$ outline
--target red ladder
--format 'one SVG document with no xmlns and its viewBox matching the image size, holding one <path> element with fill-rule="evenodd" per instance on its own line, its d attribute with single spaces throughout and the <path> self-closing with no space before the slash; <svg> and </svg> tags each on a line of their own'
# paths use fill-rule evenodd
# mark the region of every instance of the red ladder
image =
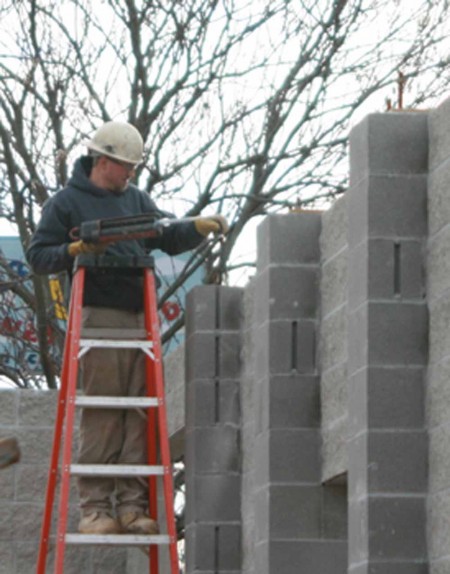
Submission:
<svg viewBox="0 0 450 574">
<path fill-rule="evenodd" d="M 64 568 L 65 544 L 129 545 L 149 547 L 149 572 L 158 574 L 158 545 L 168 545 L 170 562 L 170 574 L 179 574 L 174 506 L 173 483 L 164 392 L 163 369 L 156 298 L 156 288 L 152 257 L 115 258 L 106 256 L 81 255 L 77 258 L 73 280 L 61 379 L 54 434 L 36 574 L 45 574 L 50 537 L 51 520 L 57 482 L 61 443 L 63 442 L 59 503 L 54 574 L 63 574 Z M 153 519 L 157 520 L 157 477 L 162 476 L 164 494 L 167 534 L 149 535 L 116 534 L 106 535 L 67 534 L 70 481 L 70 476 L 149 476 L 149 513 Z M 72 444 L 76 405 L 82 408 L 148 408 L 148 465 L 88 465 L 72 464 Z M 125 340 L 98 338 L 85 338 L 81 328 L 81 317 L 86 267 L 118 268 L 131 273 L 142 273 L 144 280 L 144 297 L 145 331 Z M 80 357 L 92 347 L 139 348 L 146 354 L 147 397 L 121 397 L 78 396 L 76 391 Z M 161 465 L 157 465 L 158 444 L 155 436 L 159 436 L 159 449 Z M 89 329 L 90 335 L 94 330 L 101 333 L 101 329 Z"/>
</svg>

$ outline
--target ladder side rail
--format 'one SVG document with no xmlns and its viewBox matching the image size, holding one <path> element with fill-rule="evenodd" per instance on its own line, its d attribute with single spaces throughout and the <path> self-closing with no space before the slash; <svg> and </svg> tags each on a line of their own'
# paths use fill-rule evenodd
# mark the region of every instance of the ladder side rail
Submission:
<svg viewBox="0 0 450 574">
<path fill-rule="evenodd" d="M 47 484 L 43 519 L 37 565 L 37 574 L 45 574 L 53 507 L 55 498 L 55 493 L 58 475 L 58 464 L 61 447 L 67 395 L 67 368 L 69 361 L 69 355 L 71 344 L 71 339 L 72 333 L 70 327 L 73 321 L 73 311 L 75 307 L 72 303 L 75 292 L 72 290 L 67 323 L 67 329 L 64 344 L 62 369 L 57 401 L 57 409 L 54 430 L 53 442 Z"/>
<path fill-rule="evenodd" d="M 64 370 L 67 381 L 66 416 L 62 461 L 61 489 L 59 503 L 59 517 L 57 533 L 54 574 L 63 574 L 64 568 L 65 539 L 69 506 L 70 480 L 70 469 L 73 433 L 75 413 L 75 401 L 78 372 L 78 358 L 82 316 L 83 291 L 85 275 L 85 267 L 79 267 L 75 274 L 72 287 L 73 292 L 72 307 L 70 314 L 72 321 L 70 326 L 70 346 L 68 350 L 68 360 Z"/>
<path fill-rule="evenodd" d="M 172 468 L 169 445 L 169 439 L 165 401 L 165 396 L 163 376 L 163 364 L 156 295 L 156 282 L 152 270 L 146 269 L 144 273 L 145 287 L 144 291 L 147 328 L 152 333 L 153 339 L 154 360 L 151 362 L 152 372 L 151 380 L 160 404 L 158 411 L 158 428 L 160 443 L 160 451 L 161 461 L 164 468 L 163 482 L 164 488 L 164 497 L 169 544 L 169 553 L 171 569 L 171 574 L 178 574 L 179 568 L 177 545 L 177 536 L 175 523 L 174 498 Z"/>
<path fill-rule="evenodd" d="M 160 405 L 158 400 L 158 409 L 152 409 L 147 412 L 147 442 L 148 464 L 152 465 L 156 465 L 158 456 L 156 435 L 157 429 L 157 410 L 160 411 Z M 155 287 L 145 281 L 146 275 L 151 272 L 145 268 L 144 273 L 144 308 L 145 328 L 147 335 L 147 339 L 154 341 L 158 333 L 153 332 L 150 313 L 149 301 L 156 298 L 156 292 Z M 149 509 L 150 515 L 153 519 L 158 520 L 158 511 L 157 478 L 154 476 L 149 476 L 148 480 L 149 488 Z M 156 390 L 154 378 L 153 367 L 155 356 L 152 359 L 147 353 L 145 358 L 146 380 L 146 392 L 148 396 L 156 397 Z M 158 547 L 154 545 L 150 545 L 149 550 L 149 570 L 150 574 L 159 572 L 159 552 Z"/>
</svg>

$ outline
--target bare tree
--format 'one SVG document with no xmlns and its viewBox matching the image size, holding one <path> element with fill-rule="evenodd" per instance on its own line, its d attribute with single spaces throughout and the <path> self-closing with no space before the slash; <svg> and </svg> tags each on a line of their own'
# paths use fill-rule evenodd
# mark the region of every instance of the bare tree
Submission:
<svg viewBox="0 0 450 574">
<path fill-rule="evenodd" d="M 82 152 L 77 145 L 106 119 L 125 119 L 139 128 L 146 142 L 146 160 L 137 175 L 138 182 L 163 208 L 175 211 L 180 216 L 212 211 L 224 213 L 233 225 L 225 240 L 204 246 L 193 257 L 178 283 L 196 266 L 205 262 L 206 282 L 226 281 L 230 272 L 244 263 L 237 258 L 241 233 L 252 218 L 296 206 L 323 205 L 346 189 L 347 132 L 361 110 L 382 111 L 386 98 L 411 107 L 433 103 L 448 89 L 446 30 L 448 3 L 423 0 L 413 6 L 405 0 L 175 0 L 106 0 L 97 8 L 88 0 L 23 0 L 2 4 L 0 47 L 0 215 L 16 225 L 23 245 L 26 249 L 44 201 L 66 183 L 73 159 Z M 47 278 L 33 277 L 24 282 L 12 276 L 7 262 L 0 260 L 2 293 L 10 293 L 37 318 L 35 348 L 39 350 L 47 386 L 56 386 L 60 352 L 47 332 L 58 333 L 54 340 L 59 350 L 62 338 Z M 7 371 L 6 363 L 0 363 L 0 373 L 21 386 L 39 384 L 26 373 Z M 184 322 L 181 316 L 169 336 Z M 401 98 L 392 93 L 399 88 Z"/>
</svg>

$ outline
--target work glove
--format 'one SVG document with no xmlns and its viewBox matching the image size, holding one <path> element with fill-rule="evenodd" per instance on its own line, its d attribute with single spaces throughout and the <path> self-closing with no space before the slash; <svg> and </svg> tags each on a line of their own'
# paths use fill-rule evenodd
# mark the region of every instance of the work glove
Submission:
<svg viewBox="0 0 450 574">
<path fill-rule="evenodd" d="M 106 249 L 108 245 L 107 243 L 101 243 L 97 244 L 91 243 L 87 243 L 82 240 L 77 241 L 73 242 L 68 245 L 68 252 L 70 256 L 75 258 L 79 255 L 84 254 L 99 254 L 103 253 Z"/>
<path fill-rule="evenodd" d="M 195 218 L 194 222 L 196 230 L 202 235 L 206 237 L 211 233 L 219 234 L 217 233 L 225 234 L 229 231 L 229 227 L 228 223 L 225 217 L 219 214 L 205 217 L 199 217 Z"/>
</svg>

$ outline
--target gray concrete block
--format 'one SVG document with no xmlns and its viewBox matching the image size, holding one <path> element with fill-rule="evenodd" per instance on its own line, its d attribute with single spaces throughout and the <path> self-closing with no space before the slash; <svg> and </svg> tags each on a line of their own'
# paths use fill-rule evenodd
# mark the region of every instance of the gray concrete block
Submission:
<svg viewBox="0 0 450 574">
<path fill-rule="evenodd" d="M 357 565 L 363 564 L 369 558 L 368 549 L 368 521 L 367 500 L 363 497 L 356 499 L 349 499 L 348 512 L 348 549 L 349 571 Z"/>
<path fill-rule="evenodd" d="M 347 204 L 347 194 L 345 194 L 331 205 L 330 209 L 323 212 L 322 217 L 322 224 L 320 240 L 321 257 L 322 261 L 326 261 L 342 250 L 347 244 L 348 209 Z"/>
<path fill-rule="evenodd" d="M 256 306 L 255 310 L 260 320 L 315 318 L 318 295 L 318 268 L 314 266 L 273 266 L 265 269 L 256 279 Z"/>
<path fill-rule="evenodd" d="M 322 428 L 327 428 L 333 426 L 336 421 L 341 418 L 346 418 L 348 413 L 348 380 L 347 363 L 345 362 L 336 365 L 322 373 L 320 381 L 321 411 Z"/>
<path fill-rule="evenodd" d="M 217 329 L 217 287 L 208 285 L 200 285 L 192 288 L 188 293 L 186 297 L 186 338 L 188 339 L 192 334 L 196 334 L 199 331 L 209 331 Z"/>
<path fill-rule="evenodd" d="M 447 423 L 440 426 L 429 431 L 429 437 L 430 441 L 429 448 L 429 493 L 435 493 L 441 491 L 448 490 L 450 486 L 450 427 L 448 419 Z"/>
<path fill-rule="evenodd" d="M 217 328 L 221 330 L 227 330 L 236 331 L 240 330 L 243 319 L 243 311 L 242 307 L 244 294 L 244 290 L 242 288 L 222 286 L 217 286 L 217 303 L 218 307 Z"/>
<path fill-rule="evenodd" d="M 427 235 L 427 175 L 378 175 L 371 173 L 367 178 L 352 186 L 348 192 L 348 245 L 352 248 L 368 238 L 388 238 L 395 239 L 410 238 L 421 238 Z"/>
<path fill-rule="evenodd" d="M 276 485 L 270 485 L 270 509 L 269 513 L 270 527 L 270 540 L 303 539 L 316 539 L 321 536 L 322 526 L 321 522 L 322 514 L 322 494 L 320 486 Z"/>
<path fill-rule="evenodd" d="M 334 310 L 345 304 L 348 296 L 348 282 L 349 278 L 348 271 L 348 250 L 344 249 L 340 254 L 325 262 L 322 268 L 320 287 L 321 316 L 325 317 Z"/>
<path fill-rule="evenodd" d="M 429 361 L 430 365 L 434 365 L 441 361 L 446 361 L 450 353 L 450 330 L 448 326 L 450 323 L 450 291 L 446 292 L 437 300 L 431 301 L 428 306 L 429 310 Z"/>
<path fill-rule="evenodd" d="M 320 413 L 319 380 L 317 376 L 299 375 L 294 374 L 283 376 L 275 376 L 263 382 L 268 386 L 268 399 L 266 399 L 268 419 L 261 422 L 263 430 L 273 429 L 306 428 L 310 427 L 317 428 L 320 423 Z"/>
<path fill-rule="evenodd" d="M 428 168 L 428 131 L 427 114 L 409 113 L 378 113 L 369 115 L 350 132 L 350 170 L 351 186 L 366 177 L 368 173 L 383 174 L 410 174 L 425 173 Z"/>
<path fill-rule="evenodd" d="M 36 391 L 31 390 L 20 393 L 20 399 L 18 412 L 19 418 L 19 424 L 38 428 L 41 427 L 48 427 L 53 428 L 55 422 L 58 391 Z"/>
<path fill-rule="evenodd" d="M 436 561 L 443 558 L 447 558 L 449 553 L 448 550 L 450 546 L 450 527 L 449 523 L 450 509 L 450 491 L 446 490 L 441 492 L 429 495 L 428 500 L 427 525 L 428 541 L 428 552 L 430 561 Z"/>
<path fill-rule="evenodd" d="M 261 273 L 268 265 L 281 264 L 316 263 L 319 259 L 320 255 L 318 238 L 320 234 L 321 222 L 321 214 L 310 212 L 280 215 L 268 215 L 257 229 L 257 270 Z"/>
<path fill-rule="evenodd" d="M 320 354 L 321 372 L 325 372 L 339 364 L 345 363 L 347 359 L 348 348 L 353 348 L 347 346 L 347 332 L 349 328 L 348 321 L 347 306 L 342 306 L 334 312 L 323 319 L 320 325 Z M 358 334 L 360 340 L 362 335 Z"/>
<path fill-rule="evenodd" d="M 53 442 L 54 432 L 52 428 L 45 428 L 37 429 L 30 427 L 21 426 L 15 434 L 19 442 L 21 451 L 21 461 L 28 464 L 41 464 L 45 465 L 49 463 Z"/>
<path fill-rule="evenodd" d="M 240 518 L 240 476 L 237 474 L 234 475 L 229 474 L 225 475 L 210 475 L 196 476 L 189 480 L 186 480 L 186 525 L 195 522 L 239 522 Z"/>
<path fill-rule="evenodd" d="M 347 574 L 347 550 L 345 542 L 337 541 L 317 541 L 279 540 L 261 544 L 258 548 L 255 572 L 263 574 L 292 574 L 320 572 L 320 574 Z M 268 551 L 268 569 L 265 561 Z"/>
<path fill-rule="evenodd" d="M 429 574 L 428 563 L 426 562 L 401 562 L 396 560 L 392 562 L 376 562 L 372 560 L 370 562 L 366 562 L 349 568 L 349 574 Z"/>
<path fill-rule="evenodd" d="M 218 357 L 218 369 L 217 376 L 221 378 L 230 379 L 238 379 L 240 375 L 241 365 L 240 354 L 241 356 L 241 339 L 238 333 L 222 332 L 221 331 L 216 341 Z"/>
<path fill-rule="evenodd" d="M 187 381 L 206 379 L 212 379 L 218 375 L 218 368 L 216 365 L 216 337 L 210 333 L 204 332 L 197 332 L 190 336 L 186 343 L 185 361 L 186 377 Z"/>
<path fill-rule="evenodd" d="M 127 558 L 126 549 L 110 547 L 96 547 L 92 549 L 92 571 L 99 574 L 122 574 L 126 572 L 127 564 Z M 70 558 L 68 555 L 68 560 L 70 563 Z"/>
<path fill-rule="evenodd" d="M 428 217 L 429 233 L 431 238 L 447 225 L 450 220 L 450 200 L 448 192 L 450 177 L 450 161 L 446 160 L 429 173 L 428 180 Z M 450 154 L 450 147 L 446 152 Z"/>
<path fill-rule="evenodd" d="M 322 482 L 330 481 L 347 472 L 348 470 L 347 417 L 343 417 L 336 421 L 333 426 L 322 429 L 322 447 L 321 451 L 322 457 L 322 463 L 321 476 Z"/>
<path fill-rule="evenodd" d="M 409 303 L 381 303 L 376 302 L 368 304 L 368 360 L 371 365 L 411 365 L 426 364 L 428 357 L 428 311 L 426 305 Z"/>
<path fill-rule="evenodd" d="M 430 171 L 434 170 L 437 166 L 446 161 L 450 154 L 450 102 L 447 98 L 435 109 L 429 113 L 429 158 Z"/>
<path fill-rule="evenodd" d="M 415 559 L 422 560 L 426 558 L 427 552 L 427 546 L 425 528 L 421 527 L 426 523 L 425 497 L 374 497 L 368 499 L 368 525 L 370 534 L 369 539 L 369 554 L 372 558 L 379 559 L 411 560 Z"/>
<path fill-rule="evenodd" d="M 422 299 L 425 291 L 425 280 L 423 272 L 423 246 L 421 241 L 411 240 L 371 239 L 366 242 L 362 241 L 352 251 L 352 269 L 349 275 L 349 299 L 354 307 L 361 304 L 367 299 L 389 299 L 393 300 L 408 299 Z"/>
<path fill-rule="evenodd" d="M 367 454 L 368 476 L 368 487 L 371 493 L 396 493 L 401 494 L 425 492 L 427 487 L 428 470 L 427 451 L 428 443 L 425 431 L 405 431 L 400 433 L 396 431 L 370 431 L 368 435 L 368 450 Z"/>
<path fill-rule="evenodd" d="M 349 435 L 353 436 L 366 429 L 423 429 L 425 424 L 424 408 L 425 400 L 425 367 L 387 367 L 379 366 L 361 370 L 349 379 Z"/>
<path fill-rule="evenodd" d="M 221 425 L 216 427 L 198 428 L 186 432 L 186 459 L 188 463 L 186 470 L 187 473 L 192 473 L 196 475 L 207 474 L 216 474 L 240 471 L 240 447 L 239 442 L 240 434 L 239 429 L 228 425 Z"/>
<path fill-rule="evenodd" d="M 275 429 L 267 433 L 263 433 L 257 437 L 255 442 L 256 454 L 255 473 L 259 485 L 263 485 L 268 482 L 277 483 L 296 482 L 317 484 L 320 480 L 320 434 L 319 430 Z"/>
<path fill-rule="evenodd" d="M 368 492 L 368 433 L 361 433 L 356 436 L 349 439 L 348 444 L 348 496 L 349 500 L 354 506 L 350 508 L 351 513 L 355 513 L 351 516 L 353 521 L 352 526 L 359 527 L 354 523 L 355 517 L 359 513 L 363 517 L 367 515 L 366 505 L 362 504 L 366 499 Z M 358 561 L 363 558 L 359 556 L 356 561 Z"/>
<path fill-rule="evenodd" d="M 238 381 L 221 380 L 219 381 L 199 381 L 195 380 L 188 383 L 186 391 L 186 421 L 185 428 L 190 429 L 196 427 L 205 427 L 214 426 L 220 423 L 238 424 L 240 420 L 240 385 Z"/>
<path fill-rule="evenodd" d="M 368 328 L 369 305 L 365 303 L 354 309 L 351 300 L 349 300 L 349 312 L 347 317 L 348 325 L 348 337 L 347 348 L 352 350 L 348 354 L 347 363 L 349 376 L 366 366 L 368 361 L 368 355 L 369 351 L 367 338 Z"/>
<path fill-rule="evenodd" d="M 443 424 L 447 424 L 450 419 L 450 386 L 448 382 L 450 379 L 450 356 L 436 364 L 430 365 L 427 378 L 426 408 L 427 414 L 427 421 L 430 428 Z"/>
<path fill-rule="evenodd" d="M 20 398 L 20 394 L 17 390 L 0 389 L 0 428 L 13 426 L 18 424 L 18 411 Z"/>
<path fill-rule="evenodd" d="M 450 266 L 448 254 L 450 247 L 450 226 L 446 226 L 440 233 L 429 241 L 427 246 L 428 250 L 426 262 L 427 268 L 427 290 L 428 300 L 432 302 L 439 298 L 441 294 L 450 289 Z"/>
<path fill-rule="evenodd" d="M 15 571 L 15 547 L 8 542 L 0 542 L 0 555 L 2 558 L 0 562 L 0 574 L 13 574 Z"/>
<path fill-rule="evenodd" d="M 202 571 L 222 573 L 234 570 L 240 571 L 241 561 L 241 527 L 237 524 L 199 524 L 193 527 L 188 527 L 186 533 L 187 551 L 188 553 L 186 562 L 187 572 L 193 572 Z"/>
</svg>

